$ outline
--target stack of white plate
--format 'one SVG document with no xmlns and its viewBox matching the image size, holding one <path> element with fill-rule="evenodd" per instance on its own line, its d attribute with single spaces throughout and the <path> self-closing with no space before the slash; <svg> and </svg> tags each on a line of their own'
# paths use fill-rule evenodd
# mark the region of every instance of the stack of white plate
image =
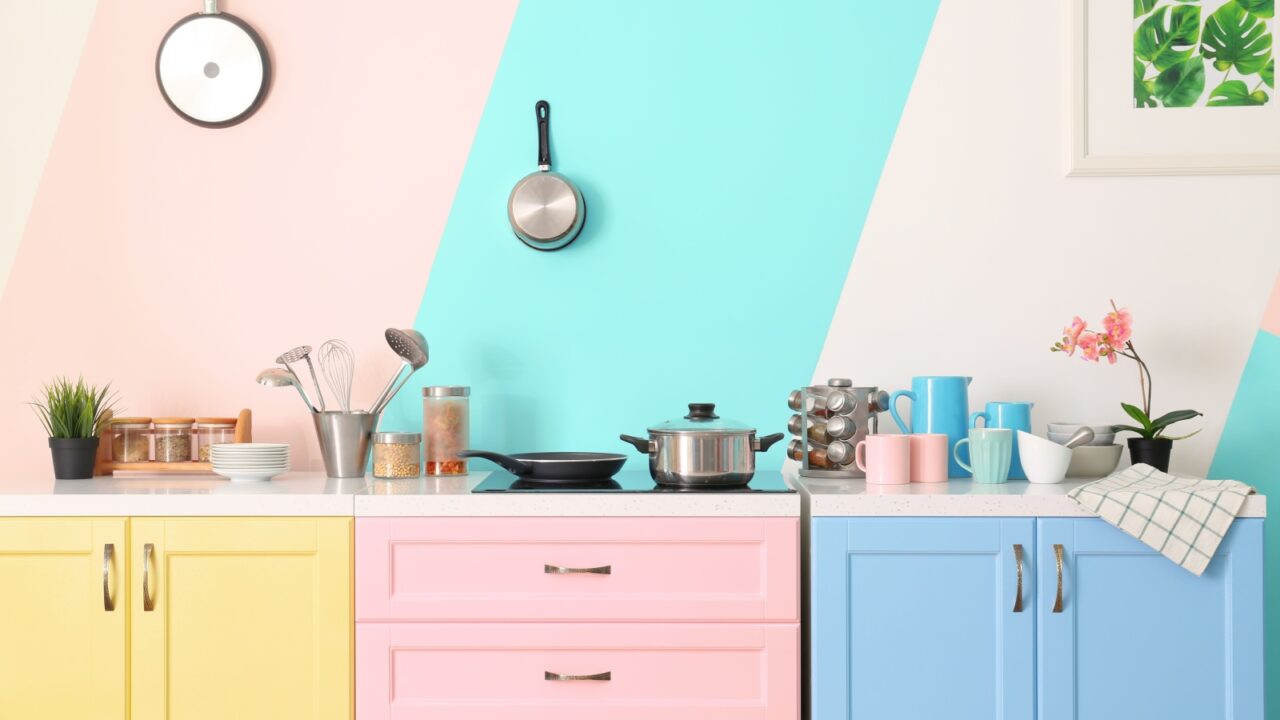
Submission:
<svg viewBox="0 0 1280 720">
<path fill-rule="evenodd" d="M 212 445 L 210 457 L 214 472 L 233 481 L 265 481 L 289 470 L 288 444 L 269 443 L 231 443 Z"/>
</svg>

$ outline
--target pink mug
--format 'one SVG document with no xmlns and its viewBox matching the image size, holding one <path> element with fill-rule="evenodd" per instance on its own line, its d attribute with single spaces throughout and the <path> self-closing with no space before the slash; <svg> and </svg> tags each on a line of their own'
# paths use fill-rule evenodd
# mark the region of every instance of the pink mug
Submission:
<svg viewBox="0 0 1280 720">
<path fill-rule="evenodd" d="M 907 484 L 910 480 L 910 441 L 907 435 L 870 435 L 855 447 L 855 462 L 858 468 L 866 473 L 866 482 L 873 484 Z"/>
<path fill-rule="evenodd" d="M 910 442 L 910 482 L 915 483 L 945 483 L 948 479 L 949 442 L 946 434 L 922 434 L 907 434 Z"/>
</svg>

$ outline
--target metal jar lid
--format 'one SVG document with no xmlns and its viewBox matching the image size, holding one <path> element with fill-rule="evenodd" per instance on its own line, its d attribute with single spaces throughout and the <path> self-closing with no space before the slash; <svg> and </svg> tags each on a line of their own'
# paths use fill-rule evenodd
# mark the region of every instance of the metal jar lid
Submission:
<svg viewBox="0 0 1280 720">
<path fill-rule="evenodd" d="M 731 435 L 754 434 L 756 430 L 736 421 L 722 418 L 714 413 L 715 405 L 712 403 L 689 403 L 689 413 L 682 418 L 670 420 L 648 428 L 648 432 L 655 434 L 674 435 L 706 434 L 711 435 Z"/>
<path fill-rule="evenodd" d="M 396 445 L 405 444 L 416 444 L 421 442 L 421 433 L 399 432 L 378 432 L 373 435 L 374 444 L 392 444 Z"/>
<path fill-rule="evenodd" d="M 827 384 L 832 387 L 852 387 L 852 380 L 847 378 L 830 378 Z"/>
<path fill-rule="evenodd" d="M 434 398 L 445 397 L 467 397 L 470 393 L 470 388 L 466 386 L 428 386 L 423 388 L 423 397 L 430 397 Z"/>
</svg>

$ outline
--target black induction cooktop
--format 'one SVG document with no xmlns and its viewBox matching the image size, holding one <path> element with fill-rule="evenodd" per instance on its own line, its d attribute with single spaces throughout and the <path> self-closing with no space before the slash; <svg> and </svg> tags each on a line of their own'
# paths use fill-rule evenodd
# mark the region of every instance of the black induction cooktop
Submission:
<svg viewBox="0 0 1280 720">
<path fill-rule="evenodd" d="M 796 492 L 785 481 L 780 471 L 757 471 L 749 485 L 736 487 L 672 487 L 656 485 L 647 471 L 623 471 L 608 479 L 587 481 L 569 481 L 535 480 L 520 478 L 506 471 L 495 471 L 473 489 L 472 493 L 506 492 L 597 493 L 715 493 L 724 494 L 747 493 L 791 493 Z"/>
</svg>

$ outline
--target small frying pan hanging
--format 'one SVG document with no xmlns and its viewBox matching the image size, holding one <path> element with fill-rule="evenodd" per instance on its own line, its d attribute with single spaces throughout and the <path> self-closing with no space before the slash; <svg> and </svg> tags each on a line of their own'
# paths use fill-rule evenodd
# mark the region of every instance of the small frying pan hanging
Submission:
<svg viewBox="0 0 1280 720">
<path fill-rule="evenodd" d="M 156 59 L 156 77 L 162 95 L 171 108 L 183 118 L 201 127 L 222 128 L 238 124 L 254 113 L 264 100 L 270 80 L 270 63 L 264 43 L 258 33 L 240 18 L 217 10 L 217 0 L 204 0 L 204 9 L 181 20 L 170 29 L 161 42 Z"/>
<path fill-rule="evenodd" d="M 508 205 L 508 215 L 515 235 L 528 246 L 543 251 L 558 250 L 568 245 L 580 234 L 585 220 L 586 208 L 582 194 L 574 184 L 562 175 L 552 171 L 549 148 L 549 103 L 541 99 L 535 106 L 539 142 L 538 171 L 528 175 L 518 182 L 510 194 Z"/>
</svg>

